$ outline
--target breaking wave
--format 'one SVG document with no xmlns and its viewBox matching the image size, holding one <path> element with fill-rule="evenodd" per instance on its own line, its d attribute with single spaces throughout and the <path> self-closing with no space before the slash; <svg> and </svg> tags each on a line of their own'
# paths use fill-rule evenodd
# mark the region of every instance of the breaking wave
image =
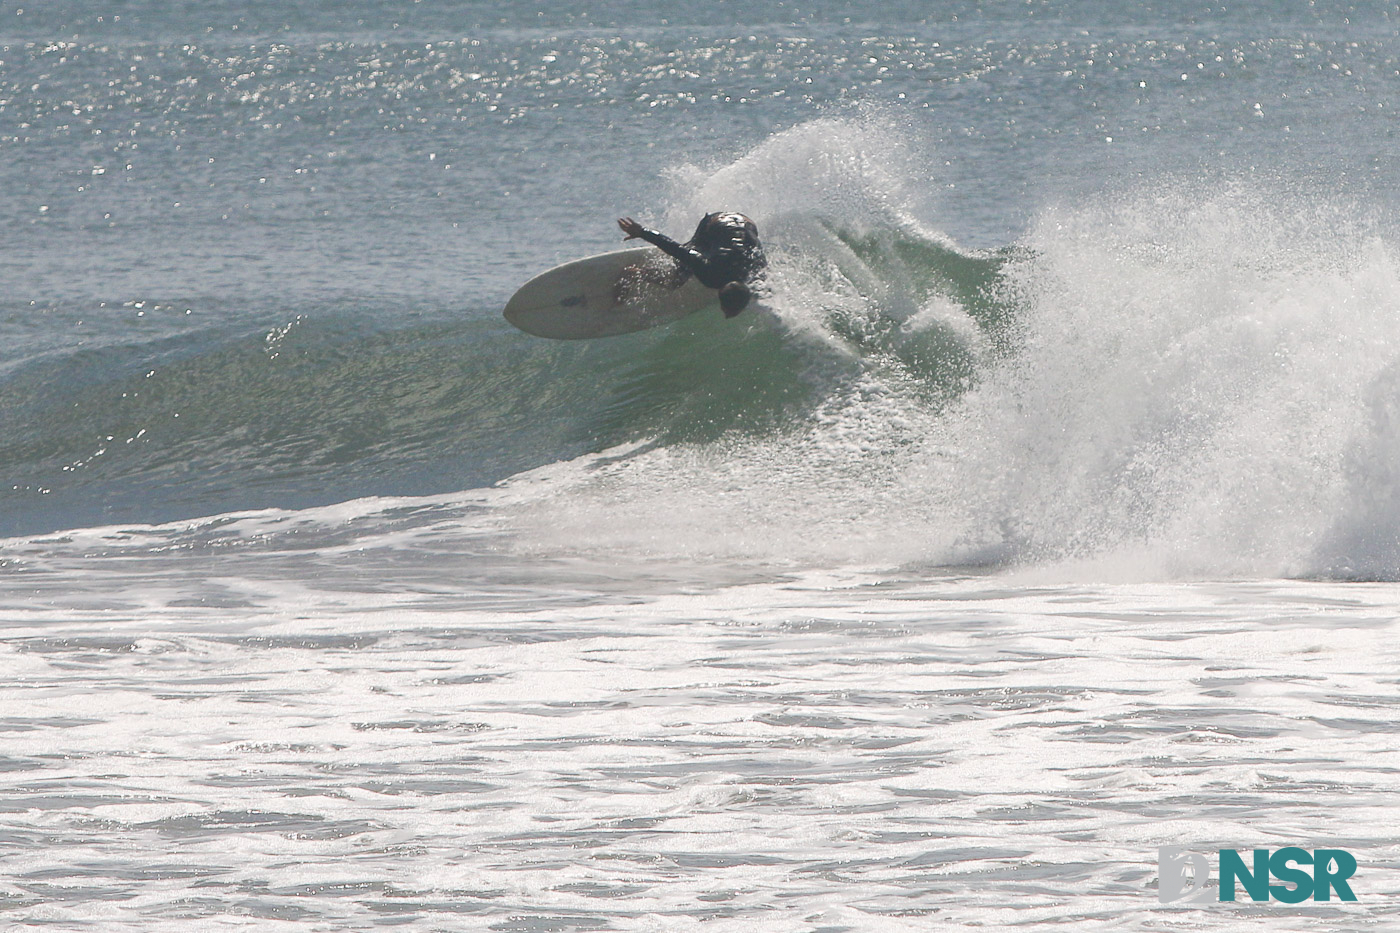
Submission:
<svg viewBox="0 0 1400 933">
<path fill-rule="evenodd" d="M 535 340 L 507 328 L 493 300 L 404 329 L 359 326 L 368 315 L 329 308 L 256 331 L 224 330 L 37 359 L 6 374 L 0 452 L 7 474 L 6 530 L 13 534 L 116 522 L 158 522 L 242 509 L 307 508 L 371 495 L 424 495 L 541 481 L 551 492 L 509 505 L 514 546 L 530 550 L 606 550 L 679 560 L 740 559 L 1077 567 L 1093 576 L 1287 574 L 1393 578 L 1400 573 L 1400 417 L 1400 278 L 1385 228 L 1343 205 L 1257 188 L 1168 182 L 1084 204 L 1046 208 L 1021 241 L 994 252 L 960 249 L 930 219 L 931 161 L 895 122 L 868 115 L 821 120 L 783 131 L 728 165 L 676 168 L 665 225 L 680 233 L 699 212 L 724 205 L 757 216 L 772 258 L 773 296 L 732 323 L 710 309 L 669 328 L 578 345 Z"/>
</svg>

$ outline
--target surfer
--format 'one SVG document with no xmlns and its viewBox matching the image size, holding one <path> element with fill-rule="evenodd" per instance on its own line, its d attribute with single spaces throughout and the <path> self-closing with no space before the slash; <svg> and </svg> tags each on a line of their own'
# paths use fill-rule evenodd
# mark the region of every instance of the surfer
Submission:
<svg viewBox="0 0 1400 933">
<path fill-rule="evenodd" d="M 625 234 L 625 240 L 641 238 L 661 249 L 676 260 L 677 268 L 672 287 L 678 288 L 692 275 L 704 286 L 718 290 L 721 308 L 728 319 L 736 316 L 747 306 L 752 297 L 751 284 L 767 265 L 754 222 L 743 214 L 728 211 L 710 213 L 703 217 L 690 240 L 683 245 L 654 230 L 646 228 L 630 217 L 619 219 L 618 224 Z"/>
</svg>

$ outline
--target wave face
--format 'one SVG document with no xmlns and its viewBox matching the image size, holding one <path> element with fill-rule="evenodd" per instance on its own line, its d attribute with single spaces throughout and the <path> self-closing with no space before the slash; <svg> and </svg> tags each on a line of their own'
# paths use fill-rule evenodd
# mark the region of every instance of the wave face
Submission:
<svg viewBox="0 0 1400 933">
<path fill-rule="evenodd" d="M 57 347 L 11 365 L 4 388 L 0 459 L 6 466 L 5 525 L 10 533 L 119 521 L 159 521 L 264 506 L 307 507 L 360 496 L 438 493 L 489 484 L 534 466 L 646 440 L 663 447 L 734 443 L 736 439 L 782 436 L 824 414 L 836 396 L 871 380 L 909 381 L 928 404 L 954 397 L 970 385 L 977 357 L 996 341 L 1010 315 L 995 293 L 1007 255 L 966 253 L 887 207 L 894 180 L 873 177 L 862 143 L 874 124 L 828 119 L 777 136 L 700 187 L 694 199 L 739 197 L 764 218 L 774 262 L 774 301 L 730 325 L 713 309 L 674 326 L 618 340 L 568 344 L 527 338 L 505 325 L 494 302 L 464 313 L 424 310 L 407 303 L 308 305 L 288 321 L 266 313 L 248 323 L 233 309 L 204 298 L 201 316 L 219 321 L 214 327 L 188 327 L 185 303 L 129 301 L 117 313 L 141 317 L 141 326 L 91 336 L 94 346 L 69 353 Z M 795 151 L 830 163 L 819 171 L 791 161 Z M 683 224 L 693 206 L 676 202 L 671 212 Z M 805 195 L 791 190 L 800 176 L 810 188 Z"/>
</svg>

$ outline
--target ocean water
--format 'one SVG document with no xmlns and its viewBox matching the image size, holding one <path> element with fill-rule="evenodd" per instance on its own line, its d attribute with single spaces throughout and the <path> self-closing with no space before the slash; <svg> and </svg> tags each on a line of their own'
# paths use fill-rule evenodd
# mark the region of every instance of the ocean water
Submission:
<svg viewBox="0 0 1400 933">
<path fill-rule="evenodd" d="M 714 3 L 678 12 L 630 0 L 537 6 L 386 0 L 335 3 L 0 0 L 0 924 L 22 930 L 880 931 L 1027 927 L 1082 930 L 1382 930 L 1400 915 L 1400 691 L 1400 6 L 1385 3 L 1121 4 L 1101 0 L 916 4 Z M 770 254 L 772 295 L 732 322 L 713 309 L 639 335 L 577 343 L 529 338 L 499 316 L 515 287 L 557 262 L 617 247 L 624 214 L 680 236 L 716 208 L 755 218 Z M 1293 845 L 1355 854 L 1354 902 L 1161 904 L 1157 847 L 1270 849 Z"/>
</svg>

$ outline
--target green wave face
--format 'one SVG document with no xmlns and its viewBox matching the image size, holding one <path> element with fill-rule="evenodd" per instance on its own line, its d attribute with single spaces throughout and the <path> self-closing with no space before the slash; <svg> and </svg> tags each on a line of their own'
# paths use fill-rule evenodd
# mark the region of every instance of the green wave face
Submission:
<svg viewBox="0 0 1400 933">
<path fill-rule="evenodd" d="M 4 521 L 8 532 L 47 530 L 67 522 L 150 521 L 270 505 L 298 507 L 365 495 L 445 492 L 489 483 L 537 465 L 645 439 L 664 445 L 713 443 L 732 435 L 760 436 L 799 429 L 833 396 L 871 373 L 911 387 L 932 401 L 953 397 L 972 381 L 980 342 L 997 342 L 1010 312 L 996 293 L 1006 255 L 974 256 L 937 243 L 883 235 L 852 236 L 818 226 L 826 240 L 815 254 L 806 239 L 780 249 L 773 292 L 753 309 L 730 321 L 712 306 L 674 325 L 624 337 L 578 343 L 543 340 L 517 333 L 485 308 L 430 325 L 367 332 L 360 317 L 323 307 L 264 333 L 201 332 L 163 341 L 110 346 L 20 368 L 0 387 L 0 462 L 5 463 Z M 936 322 L 912 329 L 880 301 L 859 296 L 872 283 L 884 295 L 915 289 L 917 301 L 950 301 L 976 322 L 974 339 Z"/>
</svg>

